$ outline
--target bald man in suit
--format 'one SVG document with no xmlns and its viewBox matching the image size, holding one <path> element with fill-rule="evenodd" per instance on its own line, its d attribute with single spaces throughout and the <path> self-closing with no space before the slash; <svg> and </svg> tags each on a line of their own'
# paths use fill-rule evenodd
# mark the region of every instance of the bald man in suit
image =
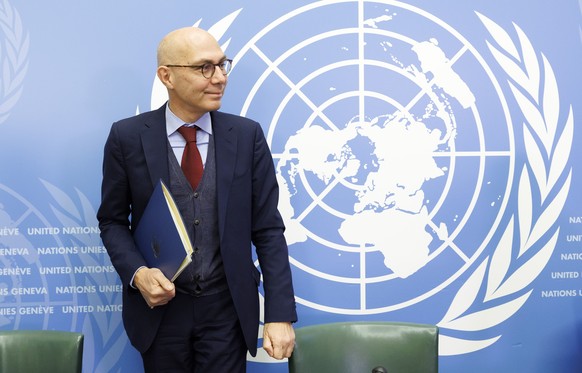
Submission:
<svg viewBox="0 0 582 373">
<path fill-rule="evenodd" d="M 215 39 L 206 31 L 192 26 L 170 32 L 159 44 L 157 76 L 168 90 L 168 102 L 159 109 L 113 123 L 104 151 L 102 197 L 98 218 L 103 242 L 123 284 L 123 322 L 130 341 L 142 355 L 145 372 L 246 372 L 246 352 L 256 355 L 259 320 L 258 286 L 262 272 L 265 297 L 263 347 L 275 359 L 289 358 L 293 350 L 295 337 L 292 325 L 297 319 L 292 282 L 283 222 L 277 209 L 278 189 L 272 157 L 260 125 L 249 119 L 219 111 L 231 64 Z M 184 218 L 194 250 L 193 262 L 173 283 L 158 269 L 149 267 L 135 245 L 132 236 L 156 184 L 161 179 L 168 185 Z M 190 184 L 180 164 L 186 142 L 179 129 L 183 125 L 196 128 L 196 143 L 205 168 L 198 185 Z M 251 243 L 255 246 L 261 272 L 254 266 Z"/>
</svg>

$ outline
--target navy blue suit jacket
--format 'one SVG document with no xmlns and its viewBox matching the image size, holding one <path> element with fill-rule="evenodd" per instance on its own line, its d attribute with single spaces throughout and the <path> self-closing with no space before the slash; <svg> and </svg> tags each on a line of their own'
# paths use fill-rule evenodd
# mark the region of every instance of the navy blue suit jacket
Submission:
<svg viewBox="0 0 582 373">
<path fill-rule="evenodd" d="M 271 154 L 259 124 L 246 118 L 220 112 L 211 112 L 216 157 L 218 218 L 220 247 L 228 284 L 243 331 L 247 346 L 252 355 L 256 355 L 259 320 L 258 288 L 261 275 L 253 263 L 251 241 L 255 246 L 263 277 L 265 296 L 264 322 L 293 321 L 297 319 L 283 223 L 277 208 L 279 193 Z M 113 124 L 105 146 L 103 166 L 102 201 L 98 213 L 98 217 L 102 240 L 123 283 L 123 321 L 129 339 L 139 352 L 145 352 L 152 343 L 166 307 L 149 308 L 139 291 L 129 285 L 133 275 L 140 266 L 147 266 L 133 241 L 131 228 L 137 226 L 155 185 L 160 178 L 169 184 L 168 145 L 165 123 L 165 105 L 159 109 L 119 121 Z"/>
</svg>

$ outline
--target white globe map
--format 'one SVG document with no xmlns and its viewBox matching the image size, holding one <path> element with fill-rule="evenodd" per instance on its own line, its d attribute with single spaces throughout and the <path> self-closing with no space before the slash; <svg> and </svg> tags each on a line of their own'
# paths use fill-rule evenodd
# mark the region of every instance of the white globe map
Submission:
<svg viewBox="0 0 582 373">
<path fill-rule="evenodd" d="M 296 151 L 294 160 L 282 160 L 278 166 L 281 170 L 290 166 L 288 180 L 280 173 L 282 187 L 281 200 L 291 202 L 292 194 L 290 190 L 294 189 L 298 172 L 310 172 L 327 184 L 334 183 L 336 178 L 344 182 L 358 183 L 357 175 L 362 169 L 371 170 L 363 182 L 363 187 L 353 191 L 358 200 L 353 205 L 353 214 L 344 219 L 338 231 L 346 243 L 357 245 L 372 245 L 384 254 L 384 263 L 400 277 L 407 277 L 425 264 L 428 258 L 428 245 L 432 239 L 425 231 L 428 220 L 428 213 L 424 205 L 422 186 L 424 181 L 444 175 L 444 171 L 437 167 L 431 156 L 432 150 L 436 150 L 439 139 L 420 122 L 409 122 L 404 119 L 392 119 L 382 123 L 375 121 L 368 123 L 350 123 L 343 129 L 335 131 L 313 126 L 301 131 L 289 139 L 286 145 L 286 155 Z M 301 229 L 293 219 L 294 211 L 291 203 L 281 202 L 281 210 L 290 231 L 287 235 L 291 244 L 308 237 L 301 234 Z M 369 158 L 356 157 L 355 152 L 348 143 L 358 137 L 363 137 L 373 145 L 374 149 Z M 411 143 L 421 144 L 421 151 L 425 156 L 409 153 Z M 405 250 L 394 246 L 393 242 L 403 242 L 407 243 Z M 380 232 L 377 226 L 387 227 Z M 326 140 L 324 144 L 319 144 L 321 138 Z M 422 148 L 429 151 L 423 153 Z"/>
<path fill-rule="evenodd" d="M 339 129 L 330 129 L 314 124 L 300 130 L 287 141 L 284 152 L 277 166 L 279 181 L 282 186 L 280 209 L 287 223 L 289 244 L 307 239 L 299 222 L 294 218 L 295 212 L 291 202 L 299 173 L 311 173 L 326 184 L 342 184 L 352 189 L 356 198 L 352 213 L 344 218 L 338 231 L 343 240 L 348 244 L 357 245 L 380 251 L 384 257 L 384 264 L 399 277 L 406 278 L 425 265 L 429 257 L 429 245 L 433 237 L 425 231 L 431 220 L 424 199 L 423 185 L 426 181 L 445 176 L 447 168 L 438 166 L 434 159 L 434 153 L 454 147 L 456 124 L 445 99 L 434 95 L 430 107 L 426 108 L 425 118 L 438 116 L 443 121 L 445 130 L 433 129 L 423 123 L 422 119 L 401 111 L 375 118 L 368 122 L 355 119 Z M 456 73 L 444 62 L 444 53 L 432 42 L 418 43 L 413 49 L 418 53 L 422 71 L 409 70 L 415 77 L 428 81 L 425 74 L 432 73 L 434 84 L 448 92 L 466 107 L 472 104 L 472 93 Z M 366 144 L 364 153 L 349 144 Z M 439 228 L 446 237 L 446 224 Z"/>
</svg>

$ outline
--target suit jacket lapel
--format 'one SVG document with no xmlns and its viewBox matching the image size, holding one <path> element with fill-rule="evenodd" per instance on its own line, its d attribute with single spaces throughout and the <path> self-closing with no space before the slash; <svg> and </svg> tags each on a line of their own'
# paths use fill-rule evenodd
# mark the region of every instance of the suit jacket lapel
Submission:
<svg viewBox="0 0 582 373">
<path fill-rule="evenodd" d="M 166 105 L 163 105 L 162 107 L 152 112 L 149 116 L 145 118 L 144 125 L 141 133 L 141 137 L 144 154 L 150 177 L 152 188 L 155 186 L 160 178 L 167 183 L 169 182 L 169 171 L 167 159 L 168 143 L 165 125 L 165 113 Z"/>
<path fill-rule="evenodd" d="M 211 112 L 211 116 L 213 129 L 213 135 L 215 146 L 217 191 L 218 213 L 218 221 L 221 238 L 224 231 L 224 223 L 228 205 L 229 193 L 234 175 L 234 171 L 237 155 L 237 145 L 236 130 L 233 123 L 224 118 L 220 112 Z"/>
</svg>

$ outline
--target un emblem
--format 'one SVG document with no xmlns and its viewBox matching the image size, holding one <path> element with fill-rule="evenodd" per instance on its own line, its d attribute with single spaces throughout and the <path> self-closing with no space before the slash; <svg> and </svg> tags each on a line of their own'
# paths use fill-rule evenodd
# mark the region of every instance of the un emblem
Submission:
<svg viewBox="0 0 582 373">
<path fill-rule="evenodd" d="M 405 314 L 413 321 L 424 320 L 441 326 L 440 355 L 453 355 L 479 350 L 496 342 L 500 336 L 489 336 L 488 329 L 509 319 L 527 300 L 532 292 L 530 285 L 546 265 L 556 245 L 558 230 L 554 225 L 569 192 L 571 171 L 566 168 L 572 146 L 573 116 L 571 108 L 565 119 L 559 116 L 560 106 L 555 78 L 545 55 L 538 56 L 524 33 L 516 25 L 511 34 L 483 15 L 475 15 L 487 32 L 487 51 L 479 51 L 450 25 L 426 11 L 398 1 L 318 1 L 289 12 L 260 30 L 236 53 L 229 88 L 229 105 L 238 107 L 240 114 L 257 120 L 265 127 L 280 186 L 280 210 L 285 220 L 298 304 L 317 310 L 342 315 Z M 209 29 L 220 41 L 229 31 L 241 9 L 229 15 Z M 447 286 L 448 299 L 433 299 Z M 152 108 L 164 102 L 152 96 Z M 525 149 L 518 158 L 516 148 Z M 509 99 L 517 110 L 510 111 Z M 485 336 L 470 334 L 482 331 Z"/>
<path fill-rule="evenodd" d="M 346 315 L 369 315 L 403 310 L 415 320 L 426 320 L 428 300 L 452 284 L 461 282 L 452 300 L 430 303 L 444 309 L 434 322 L 441 326 L 441 355 L 452 355 L 478 350 L 495 343 L 500 336 L 489 336 L 488 329 L 509 319 L 527 300 L 532 292 L 530 285 L 546 265 L 556 245 L 558 230 L 554 225 L 569 192 L 571 173 L 567 167 L 572 142 L 573 114 L 571 110 L 561 119 L 556 79 L 545 56 L 538 57 L 526 35 L 516 25 L 512 35 L 483 15 L 476 14 L 490 37 L 487 46 L 496 66 L 490 66 L 480 52 L 449 24 L 419 8 L 395 1 L 324 1 L 312 3 L 280 17 L 256 34 L 234 58 L 235 97 L 243 97 L 240 113 L 260 121 L 266 128 L 280 183 L 280 210 L 285 219 L 298 303 L 317 310 Z M 511 113 L 502 86 L 508 88 L 516 112 Z M 516 146 L 525 147 L 525 157 L 516 157 Z M 520 126 L 515 131 L 512 116 Z"/>
</svg>

